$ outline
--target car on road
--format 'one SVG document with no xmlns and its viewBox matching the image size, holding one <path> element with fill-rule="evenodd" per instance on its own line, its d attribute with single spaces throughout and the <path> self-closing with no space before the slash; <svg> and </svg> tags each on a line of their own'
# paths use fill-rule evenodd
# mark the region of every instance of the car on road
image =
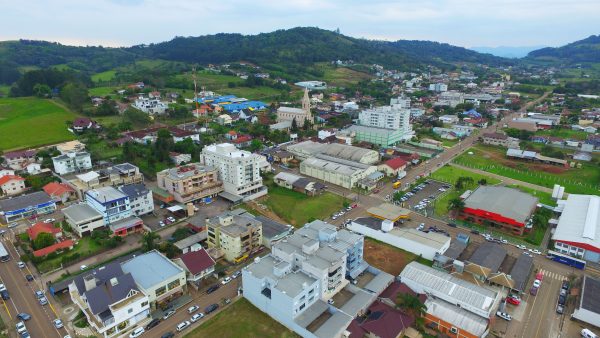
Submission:
<svg viewBox="0 0 600 338">
<path fill-rule="evenodd" d="M 478 230 L 476 230 L 474 229 L 470 231 L 471 233 L 476 235 L 480 233 Z"/>
<path fill-rule="evenodd" d="M 141 336 L 145 331 L 146 330 L 142 327 L 138 327 L 134 331 L 133 330 L 129 336 L 131 338 L 136 338 Z"/>
<path fill-rule="evenodd" d="M 4 300 L 6 300 L 10 299 L 10 296 L 8 291 L 6 290 L 2 290 L 4 291 L 0 291 L 1 298 Z"/>
<path fill-rule="evenodd" d="M 213 292 L 214 292 L 219 289 L 220 286 L 217 284 L 211 286 L 207 289 L 206 293 L 209 294 Z"/>
<path fill-rule="evenodd" d="M 528 252 L 523 252 L 524 255 L 528 256 L 533 258 L 533 254 L 532 254 Z"/>
<path fill-rule="evenodd" d="M 29 313 L 22 312 L 17 315 L 17 318 L 21 320 L 22 321 L 27 321 L 31 319 L 31 315 L 27 314 Z"/>
<path fill-rule="evenodd" d="M 420 231 L 424 230 L 425 224 L 426 223 L 422 223 L 415 229 Z"/>
<path fill-rule="evenodd" d="M 26 280 L 30 282 L 34 280 L 34 279 L 33 275 L 29 274 L 28 274 L 25 276 Z"/>
<path fill-rule="evenodd" d="M 520 298 L 514 296 L 510 296 L 506 298 L 506 301 L 511 304 L 515 305 L 519 305 L 521 301 Z"/>
<path fill-rule="evenodd" d="M 8 228 L 13 228 L 18 226 L 18 223 L 16 222 L 11 222 L 8 226 Z"/>
<path fill-rule="evenodd" d="M 80 271 L 86 270 L 88 267 L 87 265 L 81 265 L 80 267 Z"/>
<path fill-rule="evenodd" d="M 566 302 L 566 295 L 561 295 L 563 294 L 559 295 L 558 302 L 559 305 L 563 305 L 564 306 Z"/>
<path fill-rule="evenodd" d="M 63 322 L 59 319 L 58 318 L 53 320 L 53 324 L 56 329 L 59 329 L 63 327 Z"/>
<path fill-rule="evenodd" d="M 561 314 L 561 316 L 564 312 L 564 306 L 559 304 L 558 304 L 556 308 L 556 312 L 557 314 Z"/>
<path fill-rule="evenodd" d="M 522 250 L 526 250 L 527 249 L 525 245 L 520 244 L 515 246 L 517 247 L 517 248 Z"/>
<path fill-rule="evenodd" d="M 534 280 L 533 285 L 533 287 L 539 288 L 541 285 L 541 281 L 539 279 L 535 279 L 537 280 Z"/>
<path fill-rule="evenodd" d="M 24 331 L 26 332 L 21 333 L 20 338 L 31 338 L 31 335 L 27 332 L 29 331 Z"/>
<path fill-rule="evenodd" d="M 25 323 L 21 321 L 16 324 L 16 329 L 17 333 L 21 334 L 22 333 L 28 330 L 26 328 Z"/>
<path fill-rule="evenodd" d="M 507 321 L 511 321 L 512 319 L 512 317 L 507 313 L 499 311 L 497 311 L 496 314 L 499 317 Z"/>
<path fill-rule="evenodd" d="M 161 320 L 160 318 L 154 318 L 145 326 L 145 330 L 149 330 L 153 328 L 159 324 Z"/>
<path fill-rule="evenodd" d="M 447 225 L 450 227 L 456 228 L 458 226 L 454 223 L 448 223 Z"/>
<path fill-rule="evenodd" d="M 21 269 L 25 268 L 26 266 L 26 264 L 24 262 L 20 261 L 18 263 L 17 261 L 17 266 Z"/>
<path fill-rule="evenodd" d="M 188 313 L 191 314 L 195 312 L 201 308 L 197 305 L 194 305 L 188 308 Z"/>
<path fill-rule="evenodd" d="M 163 320 L 165 320 L 169 318 L 177 312 L 173 309 L 168 309 L 170 310 L 166 311 L 163 317 Z"/>
<path fill-rule="evenodd" d="M 211 304 L 205 308 L 205 315 L 207 315 L 217 310 L 219 306 L 218 304 Z"/>
<path fill-rule="evenodd" d="M 174 337 L 174 333 L 170 332 L 168 332 L 164 334 L 160 337 L 163 338 L 172 338 Z"/>
<path fill-rule="evenodd" d="M 535 287 L 533 287 L 530 289 L 530 293 L 532 296 L 536 296 L 539 288 Z"/>
<path fill-rule="evenodd" d="M 56 222 L 56 219 L 52 218 L 47 218 L 49 219 L 46 219 L 42 222 L 45 223 L 47 224 Z"/>
<path fill-rule="evenodd" d="M 0 284 L 0 292 L 5 291 L 7 290 L 4 284 Z"/>
<path fill-rule="evenodd" d="M 180 323 L 179 323 L 176 328 L 177 331 L 180 332 L 182 331 L 191 325 L 189 321 L 184 321 Z"/>
<path fill-rule="evenodd" d="M 191 322 L 193 323 L 203 318 L 204 316 L 204 314 L 202 313 L 196 313 L 198 314 L 194 314 L 190 319 Z"/>
<path fill-rule="evenodd" d="M 239 270 L 237 271 L 235 271 L 231 276 L 232 279 L 235 279 L 241 275 L 241 271 Z"/>
<path fill-rule="evenodd" d="M 569 282 L 565 280 L 562 282 L 561 289 L 564 290 L 568 291 L 570 286 Z"/>
<path fill-rule="evenodd" d="M 542 253 L 538 250 L 536 249 L 528 249 L 529 252 L 533 254 L 538 254 L 538 255 Z"/>
<path fill-rule="evenodd" d="M 225 285 L 232 281 L 231 277 L 226 277 L 222 280 L 221 284 L 224 285 Z"/>
<path fill-rule="evenodd" d="M 583 328 L 581 331 L 581 337 L 586 338 L 598 338 L 598 336 L 590 330 L 586 328 Z"/>
<path fill-rule="evenodd" d="M 171 221 L 172 223 L 176 222 L 176 219 L 174 217 L 170 216 L 166 218 L 168 219 L 167 220 Z"/>
</svg>

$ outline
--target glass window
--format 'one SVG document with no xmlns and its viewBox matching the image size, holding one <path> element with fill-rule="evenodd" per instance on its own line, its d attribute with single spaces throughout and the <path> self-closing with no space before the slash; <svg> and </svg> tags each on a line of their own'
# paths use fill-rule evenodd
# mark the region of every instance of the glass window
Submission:
<svg viewBox="0 0 600 338">
<path fill-rule="evenodd" d="M 176 280 L 175 280 L 171 282 L 167 285 L 169 290 L 171 290 L 179 286 L 180 286 L 180 280 L 178 279 Z"/>
<path fill-rule="evenodd" d="M 162 295 L 167 291 L 166 286 L 163 286 L 155 290 L 156 297 L 158 297 Z"/>
</svg>

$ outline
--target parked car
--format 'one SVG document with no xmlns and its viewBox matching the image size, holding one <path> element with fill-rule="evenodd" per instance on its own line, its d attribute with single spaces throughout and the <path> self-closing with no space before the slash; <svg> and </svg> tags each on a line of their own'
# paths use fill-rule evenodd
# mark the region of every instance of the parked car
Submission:
<svg viewBox="0 0 600 338">
<path fill-rule="evenodd" d="M 232 279 L 235 279 L 241 275 L 241 271 L 239 270 L 238 270 L 234 272 L 231 276 Z"/>
<path fill-rule="evenodd" d="M 564 290 L 568 291 L 570 286 L 568 280 L 567 282 L 566 280 L 562 282 L 561 289 Z"/>
<path fill-rule="evenodd" d="M 204 316 L 204 314 L 202 313 L 197 313 L 193 315 L 190 319 L 191 322 L 193 323 L 203 318 Z"/>
<path fill-rule="evenodd" d="M 166 312 L 165 313 L 163 317 L 163 320 L 165 320 L 169 318 L 175 314 L 177 312 L 173 309 L 170 309 Z"/>
<path fill-rule="evenodd" d="M 533 287 L 530 289 L 530 293 L 532 296 L 536 296 L 537 294 L 537 292 L 539 288 Z"/>
<path fill-rule="evenodd" d="M 168 220 L 172 222 L 175 222 L 176 220 L 174 217 L 170 216 L 166 218 L 168 219 Z"/>
<path fill-rule="evenodd" d="M 507 321 L 511 321 L 512 319 L 512 317 L 507 313 L 499 311 L 497 311 L 496 314 L 499 317 Z"/>
<path fill-rule="evenodd" d="M 206 294 L 209 294 L 217 290 L 220 286 L 217 284 L 214 285 L 208 288 L 206 292 L 208 293 Z"/>
<path fill-rule="evenodd" d="M 506 298 L 506 301 L 511 304 L 515 305 L 519 305 L 521 301 L 521 300 L 515 297 L 512 297 L 510 296 Z"/>
<path fill-rule="evenodd" d="M 27 332 L 29 331 L 24 331 L 26 332 L 21 333 L 20 338 L 31 338 L 31 335 Z"/>
<path fill-rule="evenodd" d="M 454 223 L 448 223 L 447 225 L 451 227 L 455 228 L 458 226 Z"/>
<path fill-rule="evenodd" d="M 81 271 L 83 271 L 87 269 L 89 267 L 86 265 L 81 265 L 80 268 Z"/>
<path fill-rule="evenodd" d="M 224 285 L 225 285 L 232 281 L 231 277 L 226 277 L 222 280 L 221 284 Z"/>
<path fill-rule="evenodd" d="M 33 275 L 29 274 L 28 274 L 25 276 L 26 280 L 30 282 L 34 280 L 34 279 Z"/>
<path fill-rule="evenodd" d="M 526 246 L 521 244 L 520 244 L 516 246 L 518 247 L 517 248 L 522 250 L 526 250 Z"/>
<path fill-rule="evenodd" d="M 10 299 L 10 296 L 8 291 L 6 290 L 2 290 L 4 291 L 0 291 L 1 298 L 4 300 L 6 300 Z"/>
<path fill-rule="evenodd" d="M 159 225 L 160 227 L 164 227 L 165 225 L 165 223 L 161 220 L 160 222 L 159 220 Z"/>
<path fill-rule="evenodd" d="M 59 329 L 63 327 L 63 324 L 61 320 L 57 318 L 53 320 L 53 324 L 56 329 Z"/>
<path fill-rule="evenodd" d="M 174 337 L 174 333 L 170 332 L 168 332 L 164 334 L 160 337 L 163 338 L 172 338 Z"/>
<path fill-rule="evenodd" d="M 480 233 L 478 230 L 476 230 L 474 229 L 470 231 L 471 233 L 476 235 Z"/>
<path fill-rule="evenodd" d="M 424 230 L 425 224 L 426 223 L 421 223 L 417 228 L 417 230 L 421 231 Z"/>
<path fill-rule="evenodd" d="M 17 261 L 17 266 L 21 269 L 25 268 L 26 266 L 26 264 L 24 262 L 20 261 L 18 263 Z"/>
<path fill-rule="evenodd" d="M 191 314 L 195 312 L 200 309 L 200 307 L 196 305 L 194 305 L 188 308 L 188 313 Z"/>
<path fill-rule="evenodd" d="M 583 338 L 597 338 L 598 336 L 590 330 L 586 328 L 585 328 L 581 330 L 581 333 L 580 333 Z"/>
<path fill-rule="evenodd" d="M 131 338 L 136 338 L 141 336 L 145 331 L 146 330 L 142 327 L 138 327 L 134 331 L 133 330 L 129 336 Z"/>
<path fill-rule="evenodd" d="M 533 287 L 538 288 L 541 286 L 541 281 L 537 279 L 535 281 L 534 279 L 533 286 Z"/>
<path fill-rule="evenodd" d="M 558 302 L 559 305 L 563 305 L 564 306 L 566 302 L 566 295 L 559 295 Z"/>
<path fill-rule="evenodd" d="M 331 305 L 335 304 L 334 303 L 334 300 L 332 299 L 328 299 L 327 303 Z"/>
<path fill-rule="evenodd" d="M 149 330 L 153 328 L 159 324 L 161 320 L 160 318 L 154 318 L 146 325 L 145 330 Z"/>
<path fill-rule="evenodd" d="M 44 223 L 48 223 L 47 224 L 56 222 L 56 219 L 52 218 L 48 218 L 50 219 L 46 219 L 42 222 Z"/>
<path fill-rule="evenodd" d="M 24 322 L 21 321 L 16 324 L 16 330 L 19 334 L 24 332 L 27 331 L 26 327 L 24 323 Z"/>
<path fill-rule="evenodd" d="M 541 252 L 539 250 L 535 249 L 528 249 L 529 252 L 533 254 L 541 254 Z"/>
<path fill-rule="evenodd" d="M 7 290 L 5 285 L 4 284 L 0 284 L 0 292 L 5 291 Z"/>
<path fill-rule="evenodd" d="M 31 315 L 27 314 L 29 313 L 22 312 L 17 315 L 17 318 L 21 320 L 22 321 L 27 321 L 31 319 Z"/>
<path fill-rule="evenodd" d="M 559 314 L 563 314 L 564 312 L 564 306 L 559 304 L 558 304 L 556 308 L 556 313 Z"/>
<path fill-rule="evenodd" d="M 180 332 L 182 331 L 191 325 L 189 321 L 184 321 L 180 323 L 179 323 L 176 328 L 177 331 Z"/>
<path fill-rule="evenodd" d="M 219 306 L 218 304 L 211 304 L 205 308 L 205 315 L 207 315 L 217 310 Z"/>
</svg>

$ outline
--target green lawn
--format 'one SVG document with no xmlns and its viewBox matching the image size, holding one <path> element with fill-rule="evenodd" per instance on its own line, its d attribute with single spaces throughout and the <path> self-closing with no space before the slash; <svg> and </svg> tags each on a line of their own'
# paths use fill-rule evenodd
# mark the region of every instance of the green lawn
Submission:
<svg viewBox="0 0 600 338">
<path fill-rule="evenodd" d="M 299 337 L 295 333 L 285 327 L 255 307 L 246 299 L 242 298 L 232 304 L 212 318 L 202 323 L 199 327 L 184 336 L 190 338 L 210 337 L 233 338 L 243 337 L 250 338 L 286 338 Z"/>
<path fill-rule="evenodd" d="M 543 172 L 532 168 L 532 164 L 528 162 L 516 160 L 507 160 L 503 163 L 504 156 L 493 158 L 485 153 L 497 153 L 503 151 L 497 148 L 491 147 L 477 146 L 457 157 L 454 162 L 461 165 L 474 168 L 521 181 L 530 183 L 549 188 L 553 188 L 554 184 L 559 184 L 565 187 L 565 191 L 569 193 L 590 194 L 598 194 L 600 191 L 600 171 L 597 165 L 592 163 L 583 163 L 581 168 L 570 168 L 559 173 Z M 514 164 L 514 167 L 509 167 L 504 163 Z M 473 153 L 471 156 L 469 152 Z"/>
<path fill-rule="evenodd" d="M 344 198 L 338 195 L 328 192 L 313 197 L 288 189 L 274 185 L 269 185 L 269 194 L 265 203 L 268 207 L 280 217 L 296 227 L 301 227 L 311 219 L 325 219 L 343 207 Z"/>
<path fill-rule="evenodd" d="M 549 130 L 540 130 L 535 133 L 536 135 L 547 136 L 558 137 L 566 139 L 586 140 L 589 134 L 585 132 L 581 131 L 577 131 L 569 129 L 551 129 Z"/>
<path fill-rule="evenodd" d="M 86 144 L 86 147 L 92 156 L 96 160 L 107 160 L 112 158 L 119 157 L 122 153 L 122 147 L 112 147 L 108 145 L 106 141 L 100 141 L 96 143 L 90 143 Z"/>
<path fill-rule="evenodd" d="M 97 87 L 93 88 L 90 88 L 89 92 L 90 96 L 98 96 L 103 97 L 112 95 L 116 95 L 115 90 L 119 87 Z"/>
<path fill-rule="evenodd" d="M 250 100 L 263 100 L 267 103 L 271 102 L 276 100 L 276 97 L 282 93 L 282 91 L 270 87 L 262 86 L 260 87 L 252 87 L 254 88 L 246 87 L 239 87 L 223 89 L 222 92 L 227 94 L 231 94 L 235 95 L 239 97 L 244 97 Z"/>
<path fill-rule="evenodd" d="M 9 95 L 11 86 L 5 85 L 0 85 L 0 97 L 7 96 Z"/>
<path fill-rule="evenodd" d="M 368 79 L 372 78 L 372 75 L 352 69 L 345 67 L 334 67 L 327 63 L 328 64 L 319 64 L 319 68 L 324 72 L 323 79 L 330 86 L 339 86 L 343 87 L 358 83 L 359 81 Z"/>
<path fill-rule="evenodd" d="M 71 121 L 78 117 L 77 115 L 55 104 L 52 100 L 29 97 L 24 98 L 0 98 L 0 150 L 6 151 L 16 149 L 20 149 L 57 143 L 74 139 L 74 135 L 68 131 L 65 121 Z"/>
<path fill-rule="evenodd" d="M 91 76 L 92 81 L 97 82 L 106 81 L 110 81 L 115 78 L 116 72 L 115 70 L 109 70 L 99 73 L 97 73 Z"/>
<path fill-rule="evenodd" d="M 527 187 L 522 186 L 518 185 L 508 185 L 508 187 L 515 188 L 527 193 L 528 193 L 538 198 L 540 203 L 552 206 L 556 206 L 557 204 L 555 200 L 552 197 L 551 193 L 544 192 Z"/>
<path fill-rule="evenodd" d="M 500 183 L 500 180 L 492 177 L 476 173 L 459 168 L 446 165 L 431 174 L 431 178 L 434 179 L 452 184 L 456 183 L 457 179 L 460 177 L 471 177 L 476 182 L 482 179 L 485 179 L 489 185 Z"/>
<path fill-rule="evenodd" d="M 72 255 L 76 253 L 80 253 L 80 258 L 89 257 L 95 255 L 99 251 L 104 248 L 91 239 L 91 237 L 84 237 L 79 239 L 77 243 L 72 250 L 66 252 L 53 259 L 46 260 L 37 264 L 36 265 L 38 271 L 42 272 L 51 271 L 61 266 L 61 260 L 62 256 L 67 255 Z"/>
</svg>

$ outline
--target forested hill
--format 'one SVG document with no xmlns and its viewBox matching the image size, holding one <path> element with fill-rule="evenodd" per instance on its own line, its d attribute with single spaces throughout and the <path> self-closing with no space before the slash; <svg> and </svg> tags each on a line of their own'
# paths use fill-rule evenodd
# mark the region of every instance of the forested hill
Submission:
<svg viewBox="0 0 600 338">
<path fill-rule="evenodd" d="M 179 37 L 167 42 L 145 46 L 132 47 L 129 50 L 137 54 L 171 60 L 194 62 L 210 62 L 214 63 L 246 60 L 261 64 L 279 64 L 292 63 L 301 64 L 337 60 L 352 60 L 359 63 L 376 63 L 382 65 L 408 69 L 415 66 L 426 64 L 441 65 L 452 62 L 470 62 L 490 64 L 510 64 L 509 60 L 442 43 L 426 41 L 412 41 L 402 40 L 395 42 L 359 39 L 350 37 L 334 32 L 317 28 L 302 27 L 255 35 L 220 34 L 196 37 Z"/>
<path fill-rule="evenodd" d="M 586 62 L 596 63 L 600 61 L 600 35 L 592 35 L 585 39 L 574 42 L 561 47 L 555 48 L 550 47 L 544 48 L 530 52 L 525 59 L 534 60 L 556 62 L 566 64 L 572 64 Z"/>
<path fill-rule="evenodd" d="M 18 66 L 37 66 L 42 68 L 54 65 L 67 64 L 70 68 L 98 72 L 127 64 L 140 58 L 151 59 L 160 59 L 198 63 L 215 63 L 232 62 L 245 60 L 259 64 L 284 67 L 288 64 L 304 65 L 335 60 L 353 60 L 358 63 L 377 63 L 385 66 L 408 69 L 426 64 L 441 65 L 457 62 L 469 62 L 491 64 L 508 64 L 512 61 L 487 54 L 483 54 L 463 48 L 435 42 L 402 40 L 394 42 L 359 39 L 322 29 L 305 27 L 277 31 L 255 35 L 221 34 L 193 37 L 179 37 L 167 42 L 123 48 L 83 47 L 67 46 L 52 42 L 23 40 L 0 42 L 0 69 Z"/>
</svg>

